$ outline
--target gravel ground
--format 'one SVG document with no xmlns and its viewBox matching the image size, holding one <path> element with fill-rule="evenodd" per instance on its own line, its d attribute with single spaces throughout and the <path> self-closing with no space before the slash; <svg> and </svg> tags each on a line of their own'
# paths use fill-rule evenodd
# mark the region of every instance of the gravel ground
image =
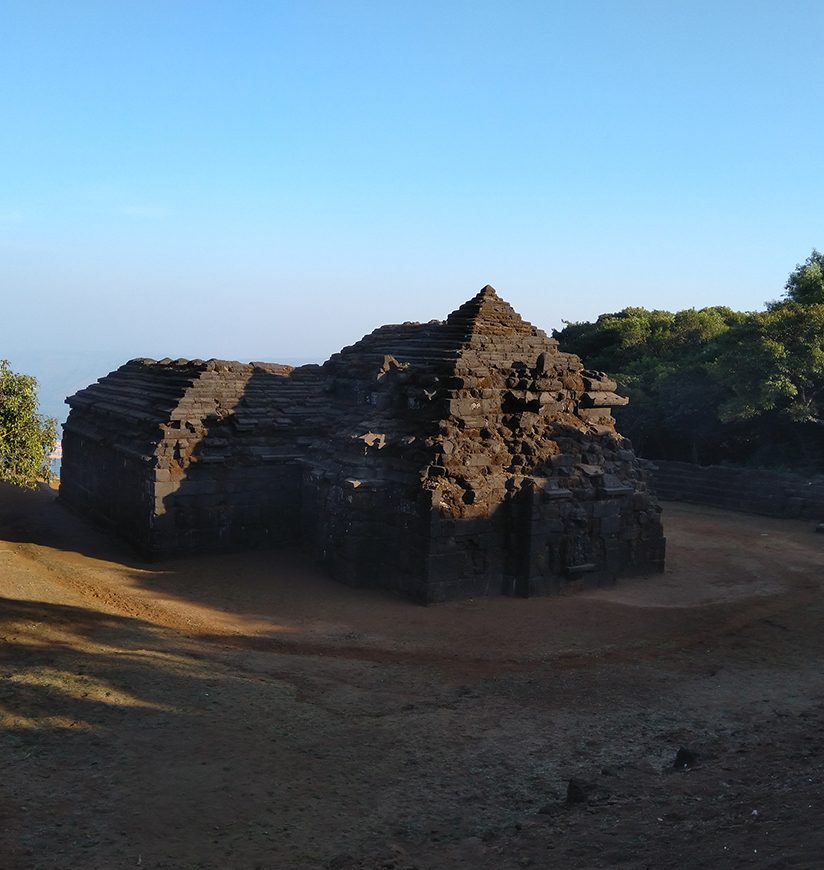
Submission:
<svg viewBox="0 0 824 870">
<path fill-rule="evenodd" d="M 0 868 L 22 868 L 360 868 L 703 868 L 824 866 L 824 669 L 823 536 L 812 534 L 813 524 L 752 517 L 670 503 L 664 506 L 670 557 L 666 574 L 624 581 L 612 589 L 563 598 L 478 600 L 428 608 L 332 583 L 295 552 L 262 552 L 146 564 L 64 511 L 47 488 L 31 493 L 0 490 Z"/>
</svg>

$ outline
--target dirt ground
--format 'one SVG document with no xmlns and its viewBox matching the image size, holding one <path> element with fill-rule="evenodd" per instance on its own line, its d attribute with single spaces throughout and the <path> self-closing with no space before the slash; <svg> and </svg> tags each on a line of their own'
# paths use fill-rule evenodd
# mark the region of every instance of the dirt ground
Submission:
<svg viewBox="0 0 824 870">
<path fill-rule="evenodd" d="M 425 608 L 371 591 L 350 589 L 328 580 L 298 553 L 269 551 L 147 564 L 65 511 L 47 488 L 31 493 L 0 488 L 0 867 L 19 868 L 327 868 L 341 870 L 456 868 L 818 868 L 824 866 L 824 599 L 824 535 L 813 534 L 813 523 L 773 520 L 667 503 L 668 568 L 664 575 L 622 581 L 612 589 L 561 598 L 476 600 Z M 693 753 L 690 765 L 673 766 L 679 748 Z"/>
</svg>

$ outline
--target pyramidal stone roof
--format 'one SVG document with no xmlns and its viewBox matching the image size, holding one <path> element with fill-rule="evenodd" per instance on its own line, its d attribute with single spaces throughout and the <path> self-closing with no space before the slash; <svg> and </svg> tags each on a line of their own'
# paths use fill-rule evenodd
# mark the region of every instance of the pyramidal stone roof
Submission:
<svg viewBox="0 0 824 870">
<path fill-rule="evenodd" d="M 586 370 L 577 356 L 559 351 L 558 342 L 522 318 L 489 284 L 442 321 L 383 326 L 329 359 L 322 369 L 330 396 L 337 399 L 336 423 L 327 446 L 338 457 L 346 456 L 345 441 L 356 441 L 364 432 L 379 433 L 383 460 L 388 464 L 393 456 L 422 476 L 425 487 L 439 491 L 438 504 L 458 516 L 472 515 L 503 498 L 532 474 L 566 481 L 566 476 L 552 472 L 551 457 L 565 452 L 576 438 L 606 440 L 608 450 L 619 449 L 610 408 L 627 402 L 615 393 L 616 384 L 603 373 Z M 602 461 L 599 444 L 588 446 L 596 465 Z M 580 444 L 575 453 L 582 457 L 586 449 Z M 569 457 L 554 462 L 560 470 Z"/>
<path fill-rule="evenodd" d="M 477 335 L 538 336 L 546 338 L 544 333 L 526 321 L 504 300 L 500 297 L 491 285 L 486 285 L 474 296 L 449 315 L 445 326 L 464 330 L 467 338 Z"/>
<path fill-rule="evenodd" d="M 413 366 L 420 374 L 427 370 L 445 377 L 458 371 L 484 364 L 530 359 L 532 365 L 541 353 L 556 354 L 558 342 L 522 318 L 489 284 L 479 292 L 450 314 L 445 321 L 434 320 L 427 323 L 408 323 L 382 326 L 353 345 L 332 356 L 325 366 L 333 370 L 340 367 L 362 369 L 387 356 L 400 363 Z"/>
</svg>

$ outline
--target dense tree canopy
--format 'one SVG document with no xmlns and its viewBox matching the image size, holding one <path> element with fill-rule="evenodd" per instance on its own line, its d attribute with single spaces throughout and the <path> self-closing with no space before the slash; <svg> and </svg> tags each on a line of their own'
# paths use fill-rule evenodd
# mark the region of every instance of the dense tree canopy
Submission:
<svg viewBox="0 0 824 870">
<path fill-rule="evenodd" d="M 672 312 L 634 308 L 600 316 L 594 323 L 571 323 L 555 333 L 563 349 L 579 354 L 588 366 L 610 372 L 631 400 L 629 407 L 615 411 L 621 431 L 633 440 L 640 454 L 653 458 L 673 458 L 706 463 L 723 461 L 824 470 L 824 256 L 814 250 L 804 265 L 798 266 L 787 281 L 787 299 L 769 304 L 766 311 L 745 313 L 721 307 Z"/>
<path fill-rule="evenodd" d="M 796 266 L 795 270 L 791 273 L 785 286 L 787 300 L 803 304 L 824 304 L 824 255 L 814 249 L 805 262 Z"/>
<path fill-rule="evenodd" d="M 774 411 L 794 422 L 821 423 L 824 416 L 824 304 L 806 305 L 788 302 L 749 316 L 718 343 L 715 374 L 726 379 L 731 395 L 718 407 L 721 421 L 746 420 Z"/>
<path fill-rule="evenodd" d="M 37 413 L 37 381 L 28 375 L 14 373 L 6 360 L 0 360 L 0 480 L 23 486 L 33 486 L 36 478 L 49 478 L 48 456 L 55 442 L 55 421 L 41 416 Z"/>
</svg>

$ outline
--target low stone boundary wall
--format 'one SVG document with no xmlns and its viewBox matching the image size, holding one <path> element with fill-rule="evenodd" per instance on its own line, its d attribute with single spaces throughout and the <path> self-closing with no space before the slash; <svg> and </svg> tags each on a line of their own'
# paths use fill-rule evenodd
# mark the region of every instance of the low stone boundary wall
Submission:
<svg viewBox="0 0 824 870">
<path fill-rule="evenodd" d="M 653 488 L 660 499 L 680 501 L 775 517 L 796 518 L 824 521 L 824 476 L 807 477 L 802 475 L 754 469 L 694 465 L 686 462 L 654 460 L 650 467 Z"/>
</svg>

